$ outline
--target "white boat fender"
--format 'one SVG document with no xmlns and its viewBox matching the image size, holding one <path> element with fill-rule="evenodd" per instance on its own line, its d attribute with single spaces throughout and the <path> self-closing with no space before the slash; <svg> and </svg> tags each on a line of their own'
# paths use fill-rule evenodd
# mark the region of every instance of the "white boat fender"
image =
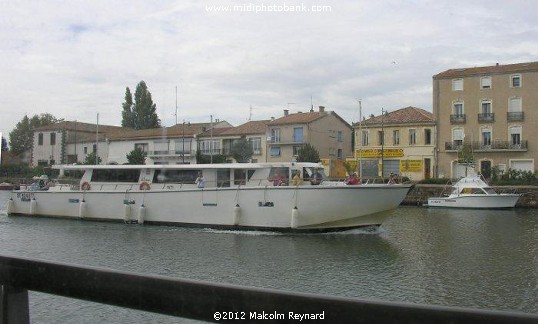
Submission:
<svg viewBox="0 0 538 324">
<path fill-rule="evenodd" d="M 37 202 L 35 198 L 32 198 L 30 204 L 30 215 L 34 215 L 36 212 L 37 206 Z"/>
<path fill-rule="evenodd" d="M 146 215 L 146 208 L 143 203 L 139 208 L 138 215 L 138 224 L 142 224 L 144 223 L 144 219 Z"/>
<path fill-rule="evenodd" d="M 297 228 L 298 226 L 299 214 L 297 206 L 292 209 L 291 218 L 291 227 L 293 228 Z"/>
<path fill-rule="evenodd" d="M 124 220 L 127 224 L 130 221 L 131 207 L 129 204 L 124 204 Z"/>
<path fill-rule="evenodd" d="M 7 206 L 7 214 L 10 215 L 14 213 L 14 208 L 15 210 L 14 203 L 14 202 L 12 198 L 11 197 L 8 201 Z"/>
<path fill-rule="evenodd" d="M 80 201 L 79 208 L 79 218 L 84 218 L 86 213 L 86 210 L 87 206 L 85 201 L 84 199 Z"/>
<path fill-rule="evenodd" d="M 240 218 L 241 214 L 241 206 L 240 208 L 239 204 L 235 204 L 237 205 L 233 208 L 233 224 L 238 226 Z"/>
</svg>

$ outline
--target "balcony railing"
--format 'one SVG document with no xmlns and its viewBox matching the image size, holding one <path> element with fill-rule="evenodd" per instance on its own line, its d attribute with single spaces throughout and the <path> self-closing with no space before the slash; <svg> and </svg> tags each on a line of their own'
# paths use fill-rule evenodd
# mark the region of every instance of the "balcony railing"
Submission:
<svg viewBox="0 0 538 324">
<path fill-rule="evenodd" d="M 450 116 L 450 120 L 452 124 L 463 123 L 467 122 L 466 121 L 466 115 L 464 114 L 453 114 L 451 115 Z"/>
<path fill-rule="evenodd" d="M 165 156 L 163 155 L 170 156 L 183 156 L 181 155 L 189 156 L 195 154 L 191 151 L 186 149 L 185 151 L 181 150 L 162 150 L 148 151 L 147 154 L 149 156 Z"/>
<path fill-rule="evenodd" d="M 175 279 L 154 275 L 144 275 L 121 271 L 25 258 L 0 256 L 0 292 L 1 300 L 0 307 L 1 323 L 30 323 L 28 295 L 29 290 L 112 305 L 210 322 L 230 322 L 238 320 L 248 322 L 265 319 L 275 319 L 269 322 L 297 323 L 300 319 L 292 315 L 310 314 L 328 323 L 391 323 L 396 321 L 400 323 L 536 323 L 538 318 L 537 314 L 508 311 L 500 311 L 416 304 L 319 295 L 315 294 L 240 286 L 222 283 L 213 283 L 190 279 Z"/>
<path fill-rule="evenodd" d="M 477 141 L 471 142 L 466 142 L 462 144 L 461 141 L 451 142 L 445 142 L 445 150 L 448 151 L 454 151 L 454 152 L 462 150 L 464 146 L 468 147 L 474 151 L 479 151 L 483 152 L 492 151 L 527 151 L 528 140 L 523 140 L 518 143 L 514 143 L 510 141 L 499 141 L 495 140 L 490 143 L 485 143 Z"/>
<path fill-rule="evenodd" d="M 524 112 L 507 112 L 507 120 L 510 121 L 524 121 Z"/>
<path fill-rule="evenodd" d="M 481 122 L 495 122 L 494 113 L 481 113 L 479 114 L 478 115 L 478 121 Z"/>
<path fill-rule="evenodd" d="M 211 150 L 209 149 L 200 149 L 201 154 L 204 155 L 209 155 L 213 154 L 214 155 L 221 154 L 225 154 L 225 150 L 221 149 L 220 149 L 215 148 Z"/>
</svg>

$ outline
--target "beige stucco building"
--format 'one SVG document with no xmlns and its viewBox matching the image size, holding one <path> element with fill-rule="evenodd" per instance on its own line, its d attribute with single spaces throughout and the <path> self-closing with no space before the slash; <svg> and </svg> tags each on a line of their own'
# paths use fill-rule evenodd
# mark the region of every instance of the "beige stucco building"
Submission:
<svg viewBox="0 0 538 324">
<path fill-rule="evenodd" d="M 358 165 L 359 174 L 362 163 L 362 177 L 388 176 L 392 173 L 407 177 L 415 181 L 431 177 L 435 160 L 435 123 L 431 112 L 415 107 L 407 107 L 390 112 L 385 113 L 354 124 L 355 134 L 355 143 L 354 158 Z"/>
<path fill-rule="evenodd" d="M 290 114 L 288 110 L 284 110 L 284 116 L 270 121 L 267 125 L 268 130 L 267 139 L 268 139 L 267 158 L 268 162 L 294 161 L 300 149 L 306 144 L 310 144 L 316 148 L 321 159 L 342 160 L 352 153 L 351 137 L 352 129 L 351 125 L 341 118 L 339 115 L 332 111 L 325 111 L 324 107 L 320 106 L 318 112 L 312 109 L 308 112 L 301 112 Z"/>
<path fill-rule="evenodd" d="M 490 176 L 492 167 L 497 167 L 501 171 L 512 169 L 535 171 L 538 151 L 537 142 L 532 140 L 538 136 L 538 62 L 455 69 L 445 71 L 433 76 L 433 114 L 437 124 L 437 133 L 438 161 L 437 176 L 455 178 L 462 175 L 462 164 L 458 163 L 462 156 L 462 150 L 470 152 L 478 170 L 486 177 Z"/>
</svg>

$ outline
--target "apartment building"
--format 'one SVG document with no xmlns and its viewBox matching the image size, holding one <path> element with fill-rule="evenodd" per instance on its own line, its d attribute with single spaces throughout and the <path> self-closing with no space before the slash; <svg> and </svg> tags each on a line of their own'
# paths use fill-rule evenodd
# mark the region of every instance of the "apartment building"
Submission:
<svg viewBox="0 0 538 324">
<path fill-rule="evenodd" d="M 233 161 L 232 152 L 233 147 L 239 140 L 244 138 L 251 143 L 253 151 L 251 162 L 266 162 L 267 132 L 267 125 L 271 120 L 258 120 L 256 121 L 249 121 L 236 127 L 231 127 L 219 129 L 215 129 L 212 135 L 208 130 L 198 136 L 198 148 L 203 155 L 216 154 L 221 154 L 226 156 L 228 160 Z"/>
<path fill-rule="evenodd" d="M 293 161 L 302 147 L 308 143 L 314 146 L 318 151 L 321 159 L 337 159 L 342 160 L 351 155 L 352 151 L 351 139 L 352 129 L 351 125 L 344 120 L 333 111 L 325 111 L 325 107 L 319 105 L 319 110 L 315 112 L 312 108 L 309 112 L 301 112 L 290 114 L 288 110 L 284 110 L 284 115 L 279 118 L 271 120 L 267 125 L 267 137 L 268 141 L 267 146 L 267 162 Z"/>
<path fill-rule="evenodd" d="M 104 125 L 99 125 L 74 121 L 64 121 L 40 127 L 34 130 L 33 143 L 31 158 L 31 166 L 73 163 L 79 163 L 84 161 L 87 155 L 98 150 L 98 154 L 102 159 L 107 158 L 108 150 L 106 147 L 106 142 L 108 137 L 128 129 L 116 126 Z"/>
<path fill-rule="evenodd" d="M 412 107 L 406 107 L 389 112 L 383 112 L 382 114 L 354 124 L 355 138 L 354 159 L 359 164 L 358 169 L 362 168 L 362 177 L 388 176 L 392 173 L 407 177 L 416 181 L 432 177 L 433 167 L 435 163 L 435 124 L 432 113 L 420 108 Z"/>
<path fill-rule="evenodd" d="M 433 115 L 437 125 L 437 142 L 438 154 L 436 176 L 455 178 L 462 176 L 465 167 L 462 162 L 471 160 L 485 177 L 489 177 L 494 166 L 502 172 L 512 169 L 534 171 L 538 152 L 538 143 L 532 139 L 538 137 L 538 62 L 451 69 L 433 76 Z M 467 156 L 464 160 L 462 157 L 464 151 Z"/>
<path fill-rule="evenodd" d="M 114 126 L 100 125 L 97 132 L 97 125 L 75 122 L 63 122 L 43 127 L 34 131 L 34 142 L 33 155 L 34 165 L 46 165 L 84 162 L 87 155 L 96 151 L 103 164 L 122 164 L 127 162 L 127 154 L 137 148 L 143 151 L 153 164 L 171 164 L 196 163 L 196 155 L 197 151 L 204 155 L 225 155 L 232 162 L 231 149 L 238 140 L 245 138 L 251 142 L 253 149 L 252 162 L 270 162 L 293 161 L 302 147 L 308 142 L 318 150 L 321 159 L 344 159 L 352 154 L 351 139 L 351 126 L 333 111 L 326 112 L 324 107 L 320 106 L 318 111 L 301 112 L 290 114 L 286 109 L 283 116 L 276 119 L 253 121 L 234 127 L 226 121 L 216 120 L 212 123 L 183 123 L 169 127 L 135 130 Z"/>
<path fill-rule="evenodd" d="M 121 164 L 127 162 L 126 155 L 133 150 L 137 148 L 143 151 L 153 164 L 192 164 L 196 163 L 197 135 L 206 131 L 211 128 L 218 129 L 232 127 L 227 121 L 216 121 L 213 123 L 191 123 L 187 122 L 168 127 L 155 128 L 129 131 L 117 135 L 110 138 L 108 163 L 112 162 Z"/>
<path fill-rule="evenodd" d="M 115 126 L 90 124 L 71 121 L 62 122 L 37 128 L 34 132 L 34 143 L 32 151 L 32 166 L 42 165 L 83 163 L 89 153 L 97 152 L 102 164 L 122 164 L 127 163 L 127 154 L 137 148 L 143 151 L 154 164 L 169 164 L 196 163 L 197 135 L 211 129 L 219 129 L 233 127 L 227 121 L 216 121 L 212 123 L 184 123 L 166 127 L 137 130 Z"/>
</svg>

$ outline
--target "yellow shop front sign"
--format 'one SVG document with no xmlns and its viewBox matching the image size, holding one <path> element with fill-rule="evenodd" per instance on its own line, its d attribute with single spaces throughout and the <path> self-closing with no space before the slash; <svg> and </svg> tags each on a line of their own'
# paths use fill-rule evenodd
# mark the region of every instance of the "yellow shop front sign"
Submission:
<svg viewBox="0 0 538 324">
<path fill-rule="evenodd" d="M 423 161 L 421 160 L 400 160 L 400 172 L 421 172 L 423 169 Z"/>
<path fill-rule="evenodd" d="M 360 150 L 356 150 L 355 154 L 357 158 L 381 158 L 382 155 L 385 158 L 403 157 L 404 153 L 403 149 L 384 149 L 382 154 L 382 150 L 380 149 L 364 149 Z"/>
</svg>

